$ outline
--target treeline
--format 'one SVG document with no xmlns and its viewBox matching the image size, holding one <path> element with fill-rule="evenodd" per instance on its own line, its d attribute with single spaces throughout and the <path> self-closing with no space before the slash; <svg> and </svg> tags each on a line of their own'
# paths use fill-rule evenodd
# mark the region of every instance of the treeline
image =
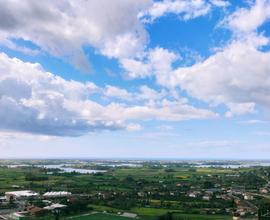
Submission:
<svg viewBox="0 0 270 220">
<path fill-rule="evenodd" d="M 30 173 L 26 173 L 25 176 L 25 180 L 28 181 L 43 181 L 48 180 L 48 176 L 40 174 Z"/>
<path fill-rule="evenodd" d="M 158 220 L 189 220 L 189 219 L 188 217 L 178 216 L 174 213 L 170 212 L 167 213 L 159 217 Z"/>
</svg>

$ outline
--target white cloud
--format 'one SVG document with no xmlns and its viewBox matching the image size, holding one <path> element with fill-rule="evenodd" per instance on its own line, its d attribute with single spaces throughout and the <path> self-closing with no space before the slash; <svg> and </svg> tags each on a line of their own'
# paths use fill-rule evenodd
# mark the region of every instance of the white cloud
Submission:
<svg viewBox="0 0 270 220">
<path fill-rule="evenodd" d="M 223 21 L 227 26 L 235 32 L 245 32 L 245 33 L 249 32 L 256 31 L 258 27 L 262 25 L 264 22 L 270 18 L 270 1 L 268 0 L 256 0 L 255 3 L 250 6 L 250 8 L 241 8 L 237 10 L 231 15 Z"/>
<path fill-rule="evenodd" d="M 165 131 L 170 131 L 174 129 L 174 127 L 169 125 L 161 125 L 157 127 L 158 130 Z"/>
<path fill-rule="evenodd" d="M 269 39 L 256 31 L 259 27 L 270 19 L 270 0 L 257 0 L 248 8 L 239 8 L 231 15 L 223 21 L 223 25 L 229 28 L 233 31 L 234 35 L 229 44 L 223 48 L 221 48 L 213 55 L 203 61 L 200 61 L 191 66 L 177 68 L 173 71 L 169 71 L 161 77 L 157 73 L 156 78 L 159 83 L 168 87 L 179 87 L 185 90 L 191 96 L 215 106 L 221 104 L 225 104 L 229 110 L 224 115 L 230 117 L 238 115 L 256 112 L 256 107 L 260 107 L 269 110 L 270 98 L 270 89 L 269 91 L 270 81 L 269 75 L 270 69 L 270 52 L 260 50 L 264 46 L 269 46 Z"/>
<path fill-rule="evenodd" d="M 130 59 L 142 57 L 148 42 L 148 34 L 144 26 L 145 19 L 154 20 L 169 13 L 175 14 L 186 20 L 202 16 L 210 12 L 212 6 L 217 4 L 201 0 L 166 1 L 138 0 L 117 0 L 113 1 L 101 0 L 97 1 L 93 0 L 84 0 L 70 1 L 60 0 L 52 1 L 46 0 L 39 2 L 32 0 L 28 0 L 22 1 L 18 0 L 10 1 L 0 0 L 0 12 L 1 16 L 0 27 L 0 43 L 14 50 L 18 50 L 33 55 L 43 51 L 47 52 L 54 56 L 67 60 L 77 67 L 84 70 L 88 70 L 90 66 L 88 59 L 84 53 L 83 46 L 90 46 L 96 49 L 100 53 L 110 58 L 125 59 Z M 35 49 L 24 47 L 17 45 L 13 39 L 21 39 L 32 42 L 37 45 L 40 49 Z"/>
<path fill-rule="evenodd" d="M 212 147 L 238 147 L 240 145 L 241 147 L 244 142 L 243 142 L 235 140 L 204 140 L 200 141 L 192 142 L 187 143 L 187 146 L 202 147 L 207 147 L 205 148 Z"/>
<path fill-rule="evenodd" d="M 133 94 L 129 93 L 127 90 L 116 87 L 115 86 L 107 85 L 104 91 L 104 95 L 107 97 L 114 97 L 119 98 L 125 100 L 132 100 L 133 98 Z"/>
<path fill-rule="evenodd" d="M 270 122 L 256 119 L 251 119 L 249 120 L 241 121 L 238 123 L 243 124 L 263 124 L 268 123 Z"/>
<path fill-rule="evenodd" d="M 131 78 L 143 78 L 158 74 L 161 76 L 172 70 L 172 64 L 179 59 L 181 59 L 180 55 L 163 48 L 157 47 L 156 48 L 149 50 L 145 55 L 145 59 L 143 60 L 125 59 L 120 60 L 120 62 L 127 75 Z"/>
<path fill-rule="evenodd" d="M 142 128 L 140 124 L 130 123 L 132 124 L 128 124 L 127 129 L 129 131 L 133 132 L 134 131 L 138 131 L 142 130 Z"/>
<path fill-rule="evenodd" d="M 12 41 L 7 39 L 1 39 L 1 35 L 0 37 L 0 43 L 8 48 L 13 50 L 16 51 L 22 52 L 22 53 L 34 56 L 40 54 L 40 50 L 39 49 L 35 49 L 29 48 L 25 46 L 22 46 L 18 45 Z"/>
<path fill-rule="evenodd" d="M 13 132 L 1 131 L 0 134 L 0 140 L 7 141 L 17 139 L 17 138 L 22 139 L 34 140 L 45 141 L 54 140 L 58 138 L 56 136 L 40 135 L 33 135 L 28 133 L 20 132 Z"/>
<path fill-rule="evenodd" d="M 235 115 L 240 115 L 249 113 L 253 113 L 255 110 L 255 103 L 253 102 L 239 103 L 235 103 L 235 102 L 233 103 L 227 103 L 227 105 L 229 109 L 230 110 L 225 113 L 226 118 L 227 117 L 231 117 Z"/>
<path fill-rule="evenodd" d="M 178 15 L 181 19 L 186 20 L 192 19 L 201 16 L 205 15 L 209 13 L 211 9 L 211 5 L 206 1 L 202 0 L 167 0 L 163 1 L 157 1 L 148 9 L 140 15 L 143 18 L 145 22 L 152 22 L 158 18 L 164 16 L 168 14 L 174 14 Z"/>
<path fill-rule="evenodd" d="M 145 85 L 144 85 L 140 87 L 140 92 L 137 96 L 137 98 L 145 100 L 160 100 L 168 95 L 168 92 L 163 89 L 159 92 L 155 91 L 157 90 L 152 89 Z"/>
<path fill-rule="evenodd" d="M 240 8 L 226 19 L 223 22 L 235 32 L 236 34 L 229 44 L 223 48 L 219 48 L 215 54 L 204 60 L 197 62 L 193 65 L 185 67 L 173 68 L 173 63 L 181 59 L 180 55 L 158 47 L 147 52 L 143 60 L 134 60 L 128 59 L 120 61 L 130 78 L 136 78 L 155 77 L 157 83 L 170 89 L 179 88 L 186 91 L 189 95 L 198 99 L 206 102 L 213 106 L 224 104 L 228 109 L 224 116 L 230 117 L 243 114 L 251 113 L 255 113 L 258 106 L 269 109 L 270 99 L 270 82 L 269 78 L 270 66 L 269 62 L 270 58 L 270 52 L 259 50 L 264 46 L 269 46 L 269 39 L 261 34 L 256 33 L 257 28 L 267 21 L 270 15 L 270 1 L 266 0 L 258 0 L 248 8 Z M 163 13 L 181 11 L 187 3 L 186 1 L 164 1 L 162 2 L 156 2 L 156 5 L 153 9 L 153 19 L 163 15 Z M 211 4 L 221 4 L 226 6 L 229 2 L 218 2 L 212 1 Z M 203 6 L 206 2 L 198 1 L 196 4 Z M 189 4 L 195 3 L 190 0 Z"/>
<path fill-rule="evenodd" d="M 135 78 L 154 77 L 159 84 L 168 88 L 172 91 L 175 87 L 185 90 L 191 96 L 208 103 L 212 106 L 223 104 L 227 105 L 228 110 L 225 114 L 227 117 L 256 112 L 256 107 L 260 106 L 265 108 L 269 108 L 270 100 L 270 81 L 269 77 L 270 67 L 270 52 L 260 50 L 261 46 L 269 45 L 269 39 L 261 35 L 253 34 L 248 34 L 245 38 L 234 40 L 230 44 L 219 50 L 215 54 L 204 60 L 196 63 L 194 65 L 186 67 L 173 68 L 172 64 L 176 61 L 182 58 L 178 55 L 163 48 L 156 48 L 148 52 L 145 61 L 131 61 L 136 63 L 135 67 L 131 65 L 126 65 L 125 59 L 122 64 L 123 68 L 126 69 L 128 75 Z"/>
<path fill-rule="evenodd" d="M 157 120 L 176 121 L 186 120 L 193 119 L 197 119 L 214 118 L 218 116 L 218 115 L 208 110 L 202 109 L 198 109 L 192 106 L 185 104 L 181 103 L 183 102 L 173 101 L 163 100 L 160 104 L 159 106 L 133 106 L 128 108 L 122 109 L 120 108 L 123 108 L 119 106 L 115 106 L 118 108 L 115 108 L 115 112 L 121 112 L 124 119 L 128 119 L 139 120 L 137 119 L 146 120 L 153 119 Z"/>
<path fill-rule="evenodd" d="M 121 65 L 127 72 L 128 77 L 133 78 L 143 78 L 149 76 L 153 75 L 152 74 L 151 66 L 148 64 L 138 60 L 130 59 L 121 59 L 120 64 L 121 62 Z"/>
<path fill-rule="evenodd" d="M 160 79 L 158 74 L 156 77 L 158 82 L 168 87 L 179 87 L 187 91 L 189 95 L 203 101 L 207 102 L 212 105 L 225 104 L 229 110 L 226 114 L 226 116 L 230 116 L 240 114 L 250 113 L 254 112 L 257 105 L 265 108 L 269 108 L 270 98 L 270 80 L 269 76 L 270 68 L 270 52 L 263 52 L 257 48 L 268 43 L 268 39 L 261 36 L 250 35 L 253 37 L 251 37 L 245 41 L 235 41 L 220 51 L 201 62 L 189 67 L 181 67 L 169 72 Z"/>
<path fill-rule="evenodd" d="M 102 95 L 107 98 L 115 98 L 129 102 L 136 103 L 134 102 L 148 101 L 146 102 L 162 100 L 164 98 L 170 96 L 169 92 L 168 92 L 164 89 L 160 90 L 162 91 L 157 91 L 145 85 L 140 86 L 137 92 L 130 92 L 125 89 L 110 85 L 106 85 L 104 89 L 100 88 L 95 91 L 99 92 Z"/>
<path fill-rule="evenodd" d="M 124 122 L 138 120 L 185 120 L 199 118 L 209 118 L 216 117 L 216 114 L 204 109 L 198 109 L 178 101 L 169 101 L 165 99 L 156 103 L 152 106 L 147 106 L 134 103 L 126 104 L 111 102 L 106 105 L 102 105 L 90 99 L 93 93 L 104 94 L 104 90 L 108 96 L 117 96 L 121 98 L 128 99 L 131 93 L 122 89 L 110 86 L 101 89 L 91 82 L 83 83 L 72 81 L 67 81 L 60 77 L 45 71 L 38 63 L 26 63 L 16 58 L 10 58 L 1 52 L 0 57 L 0 121 L 1 119 L 0 129 L 6 131 L 26 132 L 36 134 L 58 136 L 75 136 L 84 134 L 90 131 L 123 129 L 129 126 Z M 147 94 L 152 96 L 157 94 Z"/>
<path fill-rule="evenodd" d="M 228 7 L 230 4 L 230 2 L 225 0 L 210 0 L 210 1 L 214 6 L 221 7 Z"/>
<path fill-rule="evenodd" d="M 21 1 L 17 0 L 11 1 L 0 0 L 0 12 L 1 16 L 0 27 L 0 40 L 6 44 L 12 38 L 20 38 L 31 41 L 38 45 L 41 49 L 55 56 L 62 58 L 67 58 L 76 66 L 82 68 L 89 68 L 89 64 L 83 52 L 83 46 L 88 45 L 92 46 L 105 55 L 112 57 L 133 57 L 143 49 L 144 45 L 147 41 L 147 34 L 142 24 L 137 16 L 140 11 L 146 9 L 151 4 L 151 0 L 121 0 L 111 1 L 101 0 L 97 1 L 91 0 L 66 1 L 62 0 L 52 1 L 46 0 L 39 2 L 32 0 Z M 12 43 L 9 43 L 13 49 L 16 49 Z"/>
<path fill-rule="evenodd" d="M 118 36 L 114 39 L 110 40 L 109 38 L 100 49 L 102 54 L 107 56 L 107 57 L 120 59 L 138 57 L 142 55 L 144 50 L 145 45 L 147 41 L 147 35 L 144 30 L 142 27 L 138 33 L 129 33 L 122 35 Z"/>
<path fill-rule="evenodd" d="M 112 121 L 108 118 L 101 120 L 95 118 L 94 111 L 103 110 L 103 107 L 89 100 L 87 102 L 92 113 L 92 117 L 84 117 L 83 110 L 77 112 L 72 110 L 71 103 L 75 104 L 81 100 L 87 100 L 87 97 L 92 93 L 93 85 L 89 83 L 84 84 L 73 81 L 67 81 L 43 70 L 39 64 L 25 63 L 15 58 L 12 59 L 1 53 L 0 60 L 0 70 L 1 74 L 0 79 L 0 88 L 1 92 L 0 101 L 0 112 L 1 124 L 0 126 L 2 130 L 13 130 L 17 131 L 49 135 L 63 135 L 76 136 L 92 130 L 105 129 L 118 129 L 124 126 L 117 121 Z"/>
</svg>

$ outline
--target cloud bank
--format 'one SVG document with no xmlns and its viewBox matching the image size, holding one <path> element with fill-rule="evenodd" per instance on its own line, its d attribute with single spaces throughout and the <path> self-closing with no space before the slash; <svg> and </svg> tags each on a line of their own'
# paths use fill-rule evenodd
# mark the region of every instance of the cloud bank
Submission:
<svg viewBox="0 0 270 220">
<path fill-rule="evenodd" d="M 10 130 L 40 134 L 58 136 L 78 136 L 92 131 L 125 129 L 130 130 L 138 130 L 141 126 L 128 121 L 137 120 L 183 120 L 199 118 L 210 118 L 217 115 L 208 110 L 195 108 L 180 100 L 171 100 L 163 99 L 163 96 L 158 96 L 159 93 L 146 87 L 142 87 L 135 95 L 117 87 L 108 86 L 101 88 L 90 82 L 83 83 L 74 81 L 68 81 L 58 76 L 46 71 L 37 63 L 30 63 L 24 62 L 16 58 L 11 58 L 2 52 L 0 55 L 0 121 L 1 119 L 0 130 Z M 125 102 L 110 102 L 106 105 L 102 105 L 90 99 L 92 94 L 96 94 L 107 97 L 115 97 L 121 100 L 129 101 L 129 105 Z M 154 100 L 152 104 L 146 105 L 144 102 L 145 98 L 147 101 Z M 138 96 L 137 100 L 132 101 L 134 96 Z"/>
</svg>

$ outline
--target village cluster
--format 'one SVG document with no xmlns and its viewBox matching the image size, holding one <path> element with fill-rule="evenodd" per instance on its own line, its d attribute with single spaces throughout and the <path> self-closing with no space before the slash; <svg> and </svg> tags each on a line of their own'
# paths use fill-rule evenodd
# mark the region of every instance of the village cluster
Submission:
<svg viewBox="0 0 270 220">
<path fill-rule="evenodd" d="M 7 215 L 6 214 L 6 219 L 12 219 L 16 220 L 25 219 L 30 216 L 40 216 L 53 213 L 52 214 L 60 212 L 67 207 L 67 205 L 58 203 L 54 203 L 54 199 L 64 198 L 69 199 L 73 195 L 69 192 L 62 191 L 58 192 L 47 192 L 42 195 L 36 192 L 28 190 L 22 190 L 20 191 L 14 191 L 6 192 L 4 197 L 0 197 L 0 204 L 2 208 L 5 206 L 9 207 L 13 205 L 15 212 Z M 42 199 L 42 202 L 47 205 L 43 207 L 33 206 L 29 202 L 36 199 Z M 12 207 L 10 210 L 12 211 Z"/>
<path fill-rule="evenodd" d="M 176 163 L 172 163 L 165 165 L 157 162 L 153 163 L 146 162 L 138 166 L 105 166 L 106 172 L 94 173 L 80 173 L 76 172 L 66 173 L 54 168 L 45 168 L 33 166 L 17 167 L 4 167 L 0 168 L 3 178 L 0 178 L 0 219 L 13 220 L 41 219 L 48 216 L 52 219 L 64 219 L 87 213 L 102 213 L 129 218 L 152 219 L 162 219 L 162 214 L 171 213 L 176 216 L 181 216 L 186 214 L 190 216 L 222 216 L 218 219 L 250 220 L 258 219 L 259 215 L 268 215 L 270 205 L 270 168 L 241 168 L 237 169 L 223 168 L 195 168 L 189 165 Z M 99 165 L 79 164 L 71 167 L 97 170 Z M 266 203 L 266 209 L 261 207 Z"/>
</svg>

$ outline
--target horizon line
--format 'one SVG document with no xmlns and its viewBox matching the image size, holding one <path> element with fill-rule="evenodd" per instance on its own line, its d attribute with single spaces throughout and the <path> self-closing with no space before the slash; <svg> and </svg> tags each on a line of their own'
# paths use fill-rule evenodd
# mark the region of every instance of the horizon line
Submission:
<svg viewBox="0 0 270 220">
<path fill-rule="evenodd" d="M 0 158 L 0 160 L 124 160 L 133 161 L 137 160 L 150 161 L 159 161 L 157 160 L 164 161 L 216 161 L 214 160 L 223 161 L 268 161 L 270 162 L 269 158 L 219 158 L 174 158 L 166 157 L 168 158 L 156 157 L 151 158 L 143 157 L 6 157 L 4 158 Z"/>
</svg>

